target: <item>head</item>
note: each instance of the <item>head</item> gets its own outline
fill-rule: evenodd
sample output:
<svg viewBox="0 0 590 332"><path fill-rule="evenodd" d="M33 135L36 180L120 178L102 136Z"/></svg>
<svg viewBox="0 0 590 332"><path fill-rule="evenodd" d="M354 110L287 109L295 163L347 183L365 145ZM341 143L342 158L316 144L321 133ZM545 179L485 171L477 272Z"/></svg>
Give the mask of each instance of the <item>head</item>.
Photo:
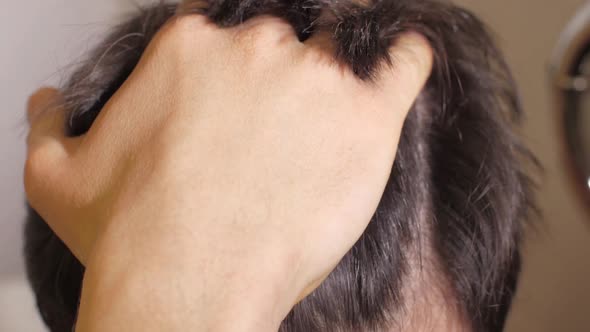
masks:
<svg viewBox="0 0 590 332"><path fill-rule="evenodd" d="M503 58L481 22L468 11L439 0L375 0L362 2L319 0L263 0L259 1L211 0L203 2L190 1L184 10L204 13L220 25L231 26L260 14L277 15L290 21L302 41L321 28L333 32L337 58L348 65L362 79L371 80L379 63L396 61L387 57L389 48L403 32L416 31L427 38L434 52L433 72L406 119L390 178L377 210L363 235L319 288L293 308L282 324L281 331L407 331L426 330L502 331L516 288L520 265L520 249L525 221L533 205L531 183L524 170L533 159L515 133L522 115L513 80ZM130 74L153 36L175 13L176 5L161 3L140 11L128 21L115 28L61 88L67 112L65 129L68 136L85 135L104 105ZM28 273L43 318L52 331L69 331L74 326L84 269L36 212L30 208L26 231L26 254Z"/></svg>

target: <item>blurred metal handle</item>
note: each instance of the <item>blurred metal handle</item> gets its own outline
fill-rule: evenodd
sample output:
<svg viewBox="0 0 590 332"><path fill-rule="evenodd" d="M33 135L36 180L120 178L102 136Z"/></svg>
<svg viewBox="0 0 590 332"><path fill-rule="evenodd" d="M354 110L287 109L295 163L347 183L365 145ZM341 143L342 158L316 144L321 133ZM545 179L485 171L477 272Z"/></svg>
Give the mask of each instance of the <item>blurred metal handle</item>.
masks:
<svg viewBox="0 0 590 332"><path fill-rule="evenodd" d="M551 59L551 66L550 66L553 82L557 88L564 89L575 88L576 78L571 75L572 69L576 67L584 56L583 51L590 43L590 0L581 9L572 19L563 31L553 52Z"/></svg>
<svg viewBox="0 0 590 332"><path fill-rule="evenodd" d="M582 65L590 61L590 1L588 1L573 17L562 33L552 55L550 66L550 72L558 113L561 136L566 147L568 164L576 184L586 202L590 204L590 165L587 161L590 155L590 147L585 148L582 139L583 130L590 131L590 127L585 129L580 121L582 112L590 112L590 109L583 110L581 101L585 98L590 98L590 73L582 71Z"/></svg>

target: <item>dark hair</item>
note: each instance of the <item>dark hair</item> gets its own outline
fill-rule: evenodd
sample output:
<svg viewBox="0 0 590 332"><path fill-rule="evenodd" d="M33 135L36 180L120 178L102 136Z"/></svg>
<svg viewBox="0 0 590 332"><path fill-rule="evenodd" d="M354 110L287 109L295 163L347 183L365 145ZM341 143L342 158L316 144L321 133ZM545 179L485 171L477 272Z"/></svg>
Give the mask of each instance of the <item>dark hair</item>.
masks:
<svg viewBox="0 0 590 332"><path fill-rule="evenodd" d="M318 30L332 31L337 47L337 58L350 66L361 79L371 79L379 64L397 64L389 58L388 49L404 31L415 31L426 37L434 52L433 72L405 122L391 176L378 208L366 231L323 284L294 308L282 323L281 331L377 331L400 322L406 300L403 290L416 269L428 268L435 271L437 283L430 288L446 288L447 304L458 313L466 327L475 331L501 331L514 294L520 267L520 247L525 221L533 206L532 184L523 169L534 159L514 132L522 113L513 79L501 55L481 22L470 12L445 2L433 0L374 0L362 5L347 1L313 0L210 0L206 9L196 9L222 26L233 26L259 14L271 14L286 18L294 27L302 41ZM145 48L159 28L175 14L176 5L161 3L143 10L129 21L121 25L97 48L63 88L68 112L66 131L69 136L84 135L105 103L121 85L137 63ZM74 326L84 269L35 211L30 209L26 230L26 254L28 273L43 318L52 331L69 331ZM334 14L322 21L318 19L323 10Z"/></svg>

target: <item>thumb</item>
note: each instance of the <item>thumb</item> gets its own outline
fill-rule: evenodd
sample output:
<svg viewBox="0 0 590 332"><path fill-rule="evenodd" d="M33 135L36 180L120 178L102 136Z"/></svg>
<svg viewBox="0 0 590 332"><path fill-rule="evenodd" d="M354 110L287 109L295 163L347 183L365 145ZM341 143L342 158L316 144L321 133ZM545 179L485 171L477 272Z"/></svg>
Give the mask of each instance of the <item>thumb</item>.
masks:
<svg viewBox="0 0 590 332"><path fill-rule="evenodd" d="M63 178L71 174L70 158L79 143L79 139L65 137L65 111L63 107L63 99L59 91L53 88L41 88L29 98L27 109L27 117L30 127L27 139L27 156L24 174L25 190L29 201L33 207L37 208L38 203L47 200L53 196L52 189L63 188L59 183Z"/></svg>

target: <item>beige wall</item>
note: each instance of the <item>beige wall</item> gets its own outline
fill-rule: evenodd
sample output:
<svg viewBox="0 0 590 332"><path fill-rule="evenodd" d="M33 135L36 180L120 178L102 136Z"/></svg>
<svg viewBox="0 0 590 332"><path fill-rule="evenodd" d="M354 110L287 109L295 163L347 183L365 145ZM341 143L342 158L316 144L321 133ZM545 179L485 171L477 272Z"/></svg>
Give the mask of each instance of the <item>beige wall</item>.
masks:
<svg viewBox="0 0 590 332"><path fill-rule="evenodd" d="M30 0L7 2L0 19L0 106L0 205L0 278L4 275L22 272L22 260L19 254L21 245L21 228L24 215L24 196L21 170L24 163L24 139L26 131L24 112L27 98L34 90L42 85L58 84L67 70L69 65L92 44L95 36L114 24L124 11L131 9L132 1L110 0L93 1L89 0Z"/></svg>
<svg viewBox="0 0 590 332"><path fill-rule="evenodd" d="M22 169L24 162L26 127L24 113L27 96L36 88L42 85L59 83L63 72L69 64L95 40L92 36L111 26L123 12L133 7L133 0L0 0L2 11L0 15L0 193L0 332L31 332L44 331L38 314L35 309L33 299L24 274L22 251L22 229L24 214L24 195L22 181Z"/></svg>
<svg viewBox="0 0 590 332"><path fill-rule="evenodd" d="M518 81L528 116L525 133L532 147L546 168L539 197L544 217L544 221L539 221L537 234L530 237L527 249L524 273L516 304L509 323L508 332L590 331L590 215L584 213L582 204L575 195L564 168L557 133L555 111L552 104L547 73L550 54L560 32L568 20L585 1L580 0L461 0L456 1L476 11L490 25L506 55Z"/></svg>

